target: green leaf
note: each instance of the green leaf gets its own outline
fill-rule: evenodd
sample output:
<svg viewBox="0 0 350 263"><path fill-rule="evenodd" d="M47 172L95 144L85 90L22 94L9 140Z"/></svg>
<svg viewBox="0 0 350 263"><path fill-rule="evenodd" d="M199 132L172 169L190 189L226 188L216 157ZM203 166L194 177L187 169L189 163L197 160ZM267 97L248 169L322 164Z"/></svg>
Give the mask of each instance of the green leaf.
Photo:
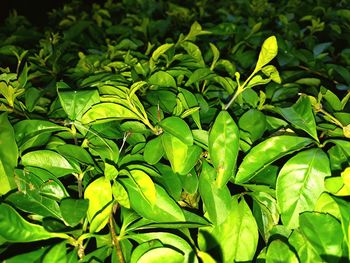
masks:
<svg viewBox="0 0 350 263"><path fill-rule="evenodd" d="M177 86L174 78L168 73L164 71L158 71L149 77L148 82L151 85L157 85L155 86L170 88L170 87L175 88Z"/></svg>
<svg viewBox="0 0 350 263"><path fill-rule="evenodd" d="M66 233L55 233L46 231L43 227L35 224L30 223L26 221L16 212L14 208L6 204L2 203L0 206L0 238L8 242L13 243L20 242L22 243L27 242L31 242L53 238L59 238L68 239L69 237Z"/></svg>
<svg viewBox="0 0 350 263"><path fill-rule="evenodd" d="M261 69L263 73L273 81L279 84L281 84L281 79L278 71L275 66L271 65L267 65Z"/></svg>
<svg viewBox="0 0 350 263"><path fill-rule="evenodd" d="M297 229L293 231L293 232L290 236L288 240L288 241L293 248L294 248L297 253L298 257L300 260L300 262L323 262L323 261L320 257L320 256L311 245L310 243L305 236L301 233L299 229Z"/></svg>
<svg viewBox="0 0 350 263"><path fill-rule="evenodd" d="M228 188L225 186L218 188L217 184L215 184L215 180L216 174L214 169L208 163L204 161L202 166L202 170L199 179L199 192L208 215L209 220L215 225L220 225L226 218L230 212L231 202L231 195Z"/></svg>
<svg viewBox="0 0 350 263"><path fill-rule="evenodd" d="M161 136L159 136L157 137L152 139L147 142L144 149L144 154L143 154L145 161L149 164L153 165L159 162L159 160L163 157L164 153Z"/></svg>
<svg viewBox="0 0 350 263"><path fill-rule="evenodd" d="M138 186L138 191L144 198L148 202L150 206L153 206L156 202L156 192L155 185L149 175L144 172L145 171L139 170L131 170L130 173L131 177L136 185Z"/></svg>
<svg viewBox="0 0 350 263"><path fill-rule="evenodd" d="M130 260L130 263L137 263L141 256L147 252L148 251L155 248L163 247L163 244L157 239L153 240L152 240L142 243L133 250L132 253Z"/></svg>
<svg viewBox="0 0 350 263"><path fill-rule="evenodd" d="M209 140L208 144L209 148L209 154L213 164L217 172L216 182L219 188L227 183L233 175L235 169L239 148L239 130L236 124L230 115L227 111L221 111L216 118L212 128L209 133Z"/></svg>
<svg viewBox="0 0 350 263"><path fill-rule="evenodd" d="M166 247L162 247L158 248L155 248L148 251L139 258L138 263L160 263L164 262L175 263L180 263L184 262L184 255L179 252L176 250Z"/></svg>
<svg viewBox="0 0 350 263"><path fill-rule="evenodd" d="M128 208L130 208L130 203L128 194L123 185L118 182L119 181L114 181L113 185L112 186L112 191L114 199L122 206Z"/></svg>
<svg viewBox="0 0 350 263"><path fill-rule="evenodd" d="M280 240L275 240L270 243L270 244L267 250L266 257L266 263L297 263L299 262L297 257L287 244Z"/></svg>
<svg viewBox="0 0 350 263"><path fill-rule="evenodd" d="M53 151L47 150L36 150L38 151L33 151L26 154L22 156L22 164L25 166L30 166L39 167L43 169L47 170L54 174L57 178L58 177L64 176L72 173L76 171L70 163L63 157L57 153Z"/></svg>
<svg viewBox="0 0 350 263"><path fill-rule="evenodd" d="M100 102L99 94L97 90L71 90L67 84L63 82L57 82L57 90L61 105L68 116L70 120L80 120L83 113L87 110L93 105Z"/></svg>
<svg viewBox="0 0 350 263"><path fill-rule="evenodd" d="M256 66L254 70L254 72L258 72L261 69L267 64L276 56L278 52L278 48L277 41L275 36L271 36L265 40L262 46Z"/></svg>
<svg viewBox="0 0 350 263"><path fill-rule="evenodd" d="M150 203L140 191L138 185L132 180L128 178L124 178L119 181L125 186L125 187L129 195L131 207L136 212L143 217L147 219L151 220L155 222L181 222L185 221L185 219L182 210L163 188L155 184L156 196L156 201L152 206Z"/></svg>
<svg viewBox="0 0 350 263"><path fill-rule="evenodd" d="M0 195L4 195L9 191L15 188L16 186L14 179L14 169L17 165L18 154L17 143L16 145L14 130L9 121L6 113L2 113L0 116L0 176Z"/></svg>
<svg viewBox="0 0 350 263"><path fill-rule="evenodd" d="M236 196L232 197L230 213L224 222L216 226L209 231L209 237L211 234L217 243L217 244L211 240L205 240L205 249L200 247L201 250L221 249L223 258L220 262L251 262L255 254L258 242L258 228L256 222L248 205L243 198L239 203Z"/></svg>
<svg viewBox="0 0 350 263"><path fill-rule="evenodd" d="M60 209L62 216L64 220L68 225L73 227L79 224L81 221L86 215L89 205L89 204L88 200L82 199L78 199L66 198L61 201L60 205Z"/></svg>
<svg viewBox="0 0 350 263"><path fill-rule="evenodd" d="M332 216L328 214L325 214L313 212L305 212L301 214L299 219L300 225L300 230L324 261L329 262L336 262L335 259L341 258L342 254L342 250L343 236L341 226L337 219Z"/></svg>
<svg viewBox="0 0 350 263"><path fill-rule="evenodd" d="M94 165L94 161L89 153L83 148L77 145L68 144L64 144L57 147L57 151L62 155L67 158L72 159L80 163L90 165Z"/></svg>
<svg viewBox="0 0 350 263"><path fill-rule="evenodd" d="M67 261L67 255L66 242L61 242L57 244L52 246L48 251L43 258L41 262L44 263L49 263L53 262L62 263L66 263Z"/></svg>
<svg viewBox="0 0 350 263"><path fill-rule="evenodd" d="M98 232L105 227L108 222L109 217L112 210L112 190L110 182L104 177L99 177L87 186L84 193L84 198L89 200L89 207L87 213L87 218L90 223L90 233Z"/></svg>
<svg viewBox="0 0 350 263"><path fill-rule="evenodd" d="M196 69L191 75L185 85L187 87L191 86L194 83L199 84L199 82L204 80L208 80L212 79L215 75L213 71L208 68L198 68L200 69Z"/></svg>
<svg viewBox="0 0 350 263"><path fill-rule="evenodd" d="M162 142L164 150L174 172L180 174L185 175L191 171L198 161L202 152L201 148L196 145L188 146L176 137L169 134L165 132L162 136Z"/></svg>
<svg viewBox="0 0 350 263"><path fill-rule="evenodd" d="M129 109L119 104L107 102L103 102L105 103L101 103L93 105L87 112L85 112L81 119L82 124L87 124L98 121L109 121L113 120L134 119L139 119L139 116Z"/></svg>
<svg viewBox="0 0 350 263"><path fill-rule="evenodd" d="M30 189L22 192L17 192L10 194L7 198L7 200L17 207L17 208L27 212L32 213L46 217L52 217L60 219L62 218L58 203L54 200L50 198L44 196L40 194L40 193L37 189L31 190Z"/></svg>
<svg viewBox="0 0 350 263"><path fill-rule="evenodd" d="M253 142L256 140L260 139L264 133L265 132L267 123L266 122L266 118L264 114L260 111L255 109L250 109L241 116L238 122L239 128L249 133L251 138Z"/></svg>
<svg viewBox="0 0 350 263"><path fill-rule="evenodd" d="M163 119L159 124L159 125L167 132L181 140L182 142L189 146L193 144L193 137L190 129L186 122L180 118L175 116L174 116Z"/></svg>
<svg viewBox="0 0 350 263"><path fill-rule="evenodd" d="M268 165L284 156L294 152L302 149L314 141L308 138L285 135L280 136L276 136L269 138L252 148L249 152L244 158L237 172L235 182L238 184L243 184L247 182L260 172L264 168Z"/></svg>
<svg viewBox="0 0 350 263"><path fill-rule="evenodd" d="M299 214L305 211L313 210L319 197L324 190L324 178L331 175L328 156L321 150L316 148L304 151L297 154L287 161L282 168L277 178L276 191L278 207L282 217L282 222L287 226L291 228L295 228L299 226L298 222Z"/></svg>
<svg viewBox="0 0 350 263"><path fill-rule="evenodd" d="M280 114L295 127L303 130L307 133L318 142L318 137L317 135L315 118L313 114L312 106L308 96L301 96L297 102L291 107L287 108L279 108Z"/></svg>

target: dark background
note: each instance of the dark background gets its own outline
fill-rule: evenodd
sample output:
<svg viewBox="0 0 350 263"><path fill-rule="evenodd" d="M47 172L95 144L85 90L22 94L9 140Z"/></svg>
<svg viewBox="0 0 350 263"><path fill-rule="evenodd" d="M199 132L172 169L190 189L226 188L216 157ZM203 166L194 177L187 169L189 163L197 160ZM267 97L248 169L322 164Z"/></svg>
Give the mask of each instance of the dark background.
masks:
<svg viewBox="0 0 350 263"><path fill-rule="evenodd" d="M47 18L47 13L53 9L63 7L64 3L68 3L72 1L68 0L0 0L0 24L3 24L5 19L8 15L11 10L16 9L19 15L25 16L33 25L40 26L45 25ZM100 4L106 2L103 0L83 0L84 4L90 4L95 2Z"/></svg>

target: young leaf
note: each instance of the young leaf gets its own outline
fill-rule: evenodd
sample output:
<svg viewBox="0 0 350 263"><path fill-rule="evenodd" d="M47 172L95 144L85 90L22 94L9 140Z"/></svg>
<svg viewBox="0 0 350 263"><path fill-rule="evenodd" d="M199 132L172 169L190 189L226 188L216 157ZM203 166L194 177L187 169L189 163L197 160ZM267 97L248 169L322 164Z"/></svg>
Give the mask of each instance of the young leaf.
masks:
<svg viewBox="0 0 350 263"><path fill-rule="evenodd" d="M306 96L301 96L297 102L291 107L287 108L279 108L279 111L281 115L295 127L303 130L307 133L313 138L317 141L319 141L317 135L315 117L314 118L312 107L309 98Z"/></svg>
<svg viewBox="0 0 350 263"><path fill-rule="evenodd" d="M254 70L254 72L258 72L260 70L267 64L277 55L278 49L277 41L275 36L271 36L265 40L262 46L259 56L258 61Z"/></svg>
<svg viewBox="0 0 350 263"><path fill-rule="evenodd" d="M209 154L213 164L217 172L216 182L219 187L221 187L227 183L233 175L235 169L239 148L239 130L236 124L230 115L227 111L221 111L216 118L212 128L209 133L209 140L208 144L209 148Z"/></svg>
<svg viewBox="0 0 350 263"><path fill-rule="evenodd" d="M118 181L114 181L113 185L112 186L112 191L114 199L122 206L126 208L130 208L130 203L128 194L123 186Z"/></svg>
<svg viewBox="0 0 350 263"><path fill-rule="evenodd" d="M143 155L146 162L152 165L153 165L159 162L159 160L163 157L164 153L161 136L159 136L155 138L148 141L145 146Z"/></svg>
<svg viewBox="0 0 350 263"><path fill-rule="evenodd" d="M313 142L314 140L307 138L285 135L280 136L275 136L267 139L251 149L245 157L239 167L235 180L236 184L243 184L247 182L255 176L260 171L268 165L282 157L289 154L302 149Z"/></svg>
<svg viewBox="0 0 350 263"><path fill-rule="evenodd" d="M317 200L324 190L324 178L331 175L328 156L320 149L310 149L297 154L287 161L281 169L277 179L276 189L277 201L284 225L290 228L295 228L299 226L298 222L299 214L305 211L313 210Z"/></svg>
<svg viewBox="0 0 350 263"><path fill-rule="evenodd" d="M138 191L144 198L148 202L150 206L153 206L156 202L156 192L155 185L149 176L144 171L140 170L131 170L130 173L131 177L135 183L138 187Z"/></svg>
<svg viewBox="0 0 350 263"><path fill-rule="evenodd" d="M2 113L0 116L0 176L0 195L4 195L9 191L15 188L16 186L14 179L14 169L17 164L18 154L17 143L16 145L14 130L9 121L6 113Z"/></svg>

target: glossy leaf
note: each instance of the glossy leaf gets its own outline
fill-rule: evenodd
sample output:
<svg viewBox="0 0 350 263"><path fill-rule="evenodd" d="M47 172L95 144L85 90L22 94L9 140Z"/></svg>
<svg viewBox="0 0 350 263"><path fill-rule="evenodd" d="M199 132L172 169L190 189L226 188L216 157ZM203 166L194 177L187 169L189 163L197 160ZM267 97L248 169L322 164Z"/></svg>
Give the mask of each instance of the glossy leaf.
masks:
<svg viewBox="0 0 350 263"><path fill-rule="evenodd" d="M134 119L139 119L139 116L129 109L119 104L107 102L103 102L105 103L100 103L92 106L87 112L85 112L81 119L81 120L83 124L87 124L98 121L109 121L113 120Z"/></svg>
<svg viewBox="0 0 350 263"><path fill-rule="evenodd" d="M14 179L14 169L17 164L18 154L17 143L16 145L14 130L9 121L7 114L3 113L0 116L0 176L0 195L6 194L9 191L15 188L16 186Z"/></svg>
<svg viewBox="0 0 350 263"><path fill-rule="evenodd" d="M156 192L155 185L149 176L144 171L140 170L131 170L130 173L131 177L137 186L138 187L138 191L149 204L151 206L153 206L156 202Z"/></svg>
<svg viewBox="0 0 350 263"><path fill-rule="evenodd" d="M87 186L84 193L84 198L89 200L89 207L87 213L87 218L90 223L90 233L97 232L104 228L108 222L109 217L112 209L112 190L110 182L104 177L99 177Z"/></svg>
<svg viewBox="0 0 350 263"><path fill-rule="evenodd" d="M165 261L168 262L173 263L177 263L184 262L184 255L175 250L170 248L164 247L160 247L162 248L155 248L148 251L139 258L138 262L141 263L160 263Z"/></svg>
<svg viewBox="0 0 350 263"><path fill-rule="evenodd" d="M61 242L51 247L45 255L42 260L43 263L57 262L58 263L66 263L67 261L67 257L66 252L67 254L66 247L66 242Z"/></svg>
<svg viewBox="0 0 350 263"><path fill-rule="evenodd" d="M131 208L137 212L137 213L146 218L156 222L176 222L185 220L183 213L180 208L170 196L167 193L164 189L157 185L155 185L156 195L156 201L153 206L149 202L140 192L136 183L130 179L127 178L120 181L125 187L129 195Z"/></svg>
<svg viewBox="0 0 350 263"><path fill-rule="evenodd" d="M294 253L288 246L288 245L283 242L280 240L275 240L270 243L270 244L267 250L266 259L266 263L275 263L280 262L297 263L299 262L297 257Z"/></svg>
<svg viewBox="0 0 350 263"><path fill-rule="evenodd" d="M285 225L291 228L296 228L298 225L298 220L299 214L305 211L313 210L317 200L324 190L324 178L331 175L328 157L321 149L310 149L297 154L287 161L281 169L277 179L276 192L278 206L282 216L282 220Z"/></svg>
<svg viewBox="0 0 350 263"><path fill-rule="evenodd" d="M215 182L216 173L214 168L210 166L207 162L203 162L202 170L199 179L199 191L209 218L211 222L215 225L220 225L226 218L230 212L231 202L231 196L229 191L227 187L225 186L218 188Z"/></svg>
<svg viewBox="0 0 350 263"><path fill-rule="evenodd" d="M164 153L163 145L162 144L162 140L160 136L157 137L148 141L145 146L144 151L144 158L146 162L152 165L153 165L159 162L159 160L163 157Z"/></svg>
<svg viewBox="0 0 350 263"><path fill-rule="evenodd" d="M258 71L267 64L277 55L278 49L277 41L275 36L271 36L265 40L262 46L256 66L254 72L256 72Z"/></svg>
<svg viewBox="0 0 350 263"><path fill-rule="evenodd" d="M157 85L155 86L163 87L176 88L176 83L174 78L168 73L164 71L157 71L157 72L150 76L148 80L148 83L152 85Z"/></svg>
<svg viewBox="0 0 350 263"><path fill-rule="evenodd" d="M124 188L119 182L115 181L114 182L112 186L112 190L113 196L115 200L116 201L122 206L128 208L130 208L130 203L128 194Z"/></svg>
<svg viewBox="0 0 350 263"><path fill-rule="evenodd" d="M235 169L239 148L239 132L238 128L236 124L230 115L227 111L221 111L216 118L212 128L209 133L209 140L208 144L210 157L215 168L217 172L216 182L219 187L221 187L227 183L233 175Z"/></svg>
<svg viewBox="0 0 350 263"><path fill-rule="evenodd" d="M193 144L193 137L191 131L189 127L185 121L178 117L173 116L163 119L159 124L163 129L165 131L176 137L182 141L184 143L189 146Z"/></svg>
<svg viewBox="0 0 350 263"><path fill-rule="evenodd" d="M67 84L63 82L57 83L58 96L61 104L64 110L68 116L70 120L80 120L83 113L93 105L100 102L99 94L97 90L71 90Z"/></svg>
<svg viewBox="0 0 350 263"><path fill-rule="evenodd" d="M52 172L55 176L59 177L76 172L72 165L63 157L57 153L53 151L47 150L36 150L38 151L33 151L26 154L22 156L22 164L25 166L30 166L39 167L48 171Z"/></svg>
<svg viewBox="0 0 350 263"><path fill-rule="evenodd" d="M2 203L0 206L0 238L8 242L19 242L23 243L26 242L30 242L48 239L53 238L60 238L67 239L70 237L64 233L55 233L46 231L43 227L35 224L30 223L22 218L12 207L6 204Z"/></svg>
<svg viewBox="0 0 350 263"><path fill-rule="evenodd" d="M307 138L285 135L280 136L276 136L269 138L252 148L244 158L242 162L239 167L235 180L236 184L242 184L247 182L255 176L260 171L265 167L275 161L284 156L294 152L302 149L313 142L311 139Z"/></svg>
<svg viewBox="0 0 350 263"><path fill-rule="evenodd" d="M67 224L73 227L80 223L80 222L86 215L89 205L89 204L88 200L82 199L78 199L66 198L61 201L60 206L60 210L63 218Z"/></svg>
<svg viewBox="0 0 350 263"><path fill-rule="evenodd" d="M311 137L318 141L318 137L317 135L315 118L313 114L312 107L309 98L306 96L301 96L297 102L291 107L287 108L279 108L279 111L284 118L297 128L301 129L308 133Z"/></svg>
<svg viewBox="0 0 350 263"><path fill-rule="evenodd" d="M342 248L343 236L341 226L338 220L331 216L331 215L312 212L306 212L301 214L299 219L300 225L300 229L303 234L308 240L312 246L317 252L323 260L327 261L331 261L341 257L342 255Z"/></svg>
<svg viewBox="0 0 350 263"><path fill-rule="evenodd" d="M262 137L265 131L266 127L266 118L264 114L260 111L254 109L250 109L241 116L238 122L239 128L249 133L252 140L253 141L257 140Z"/></svg>

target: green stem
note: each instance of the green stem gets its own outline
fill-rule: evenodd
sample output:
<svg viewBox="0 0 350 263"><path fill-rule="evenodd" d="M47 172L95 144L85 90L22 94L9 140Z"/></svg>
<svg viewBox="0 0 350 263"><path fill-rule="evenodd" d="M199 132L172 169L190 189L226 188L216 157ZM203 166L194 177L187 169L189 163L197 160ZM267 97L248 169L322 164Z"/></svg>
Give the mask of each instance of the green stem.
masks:
<svg viewBox="0 0 350 263"><path fill-rule="evenodd" d="M256 73L257 73L257 71L253 71L253 72L245 81L242 85L239 85L238 83L238 87L234 95L229 102L225 105L224 110L227 110L237 98L245 89L245 87Z"/></svg>

